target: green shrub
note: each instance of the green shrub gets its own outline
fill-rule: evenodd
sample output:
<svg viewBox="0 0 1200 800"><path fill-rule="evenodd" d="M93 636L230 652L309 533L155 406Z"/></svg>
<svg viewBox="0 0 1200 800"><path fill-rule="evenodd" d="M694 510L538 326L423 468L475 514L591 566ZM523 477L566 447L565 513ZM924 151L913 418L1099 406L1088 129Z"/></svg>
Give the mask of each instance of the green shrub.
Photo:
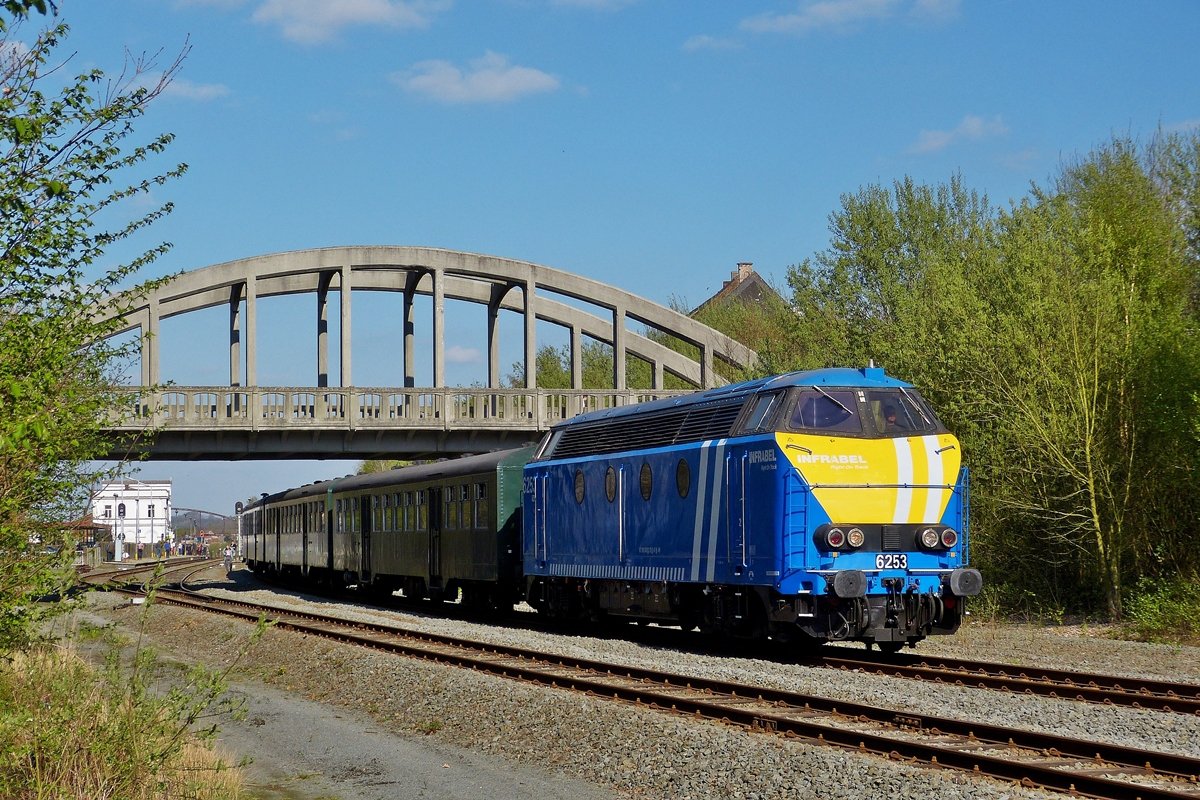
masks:
<svg viewBox="0 0 1200 800"><path fill-rule="evenodd" d="M1170 641L1184 643L1200 643L1200 581L1195 577L1176 576L1169 579L1155 581L1146 578L1139 582L1137 593L1128 604L1128 613L1125 629L1131 636L1149 641Z"/></svg>

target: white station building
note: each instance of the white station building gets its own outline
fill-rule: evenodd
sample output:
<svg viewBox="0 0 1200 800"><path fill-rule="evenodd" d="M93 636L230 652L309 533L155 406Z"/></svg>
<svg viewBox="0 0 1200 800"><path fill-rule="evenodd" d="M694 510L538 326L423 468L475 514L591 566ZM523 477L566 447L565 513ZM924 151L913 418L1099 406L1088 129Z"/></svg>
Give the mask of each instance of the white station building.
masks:
<svg viewBox="0 0 1200 800"><path fill-rule="evenodd" d="M138 480L128 479L106 483L93 495L91 512L95 524L110 527L119 554L126 550L136 555L138 543L148 548L172 537L171 518L172 480Z"/></svg>

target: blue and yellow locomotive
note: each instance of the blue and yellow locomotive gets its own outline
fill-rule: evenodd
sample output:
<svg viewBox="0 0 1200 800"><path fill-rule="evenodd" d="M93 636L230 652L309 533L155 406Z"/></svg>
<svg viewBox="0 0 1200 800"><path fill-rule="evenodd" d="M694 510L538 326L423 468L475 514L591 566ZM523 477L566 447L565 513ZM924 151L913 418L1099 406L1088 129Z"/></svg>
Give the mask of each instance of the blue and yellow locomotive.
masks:
<svg viewBox="0 0 1200 800"><path fill-rule="evenodd" d="M981 591L981 573L968 567L968 487L959 444L913 387L872 368L798 372L671 399L596 412L560 423L546 436L523 472L522 560L527 600L538 610L557 617L621 617L733 635L807 641L857 640L892 651L930 635L952 633L959 627L966 599Z"/></svg>

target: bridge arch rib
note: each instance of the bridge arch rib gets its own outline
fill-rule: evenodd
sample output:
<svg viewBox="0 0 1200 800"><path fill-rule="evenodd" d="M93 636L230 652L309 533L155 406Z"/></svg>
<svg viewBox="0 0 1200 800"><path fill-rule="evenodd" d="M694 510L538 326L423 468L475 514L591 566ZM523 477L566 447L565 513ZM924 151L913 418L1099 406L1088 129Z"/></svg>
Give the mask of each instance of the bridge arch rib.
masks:
<svg viewBox="0 0 1200 800"><path fill-rule="evenodd" d="M530 262L440 249L396 246L328 247L258 256L186 272L131 303L126 296L99 309L98 314L124 313L118 334L140 330L142 351L141 388L130 388L134 416L115 416L110 450L114 459L133 452L164 459L333 458L419 457L483 451L532 441L557 420L592 410L679 393L663 388L668 372L703 390L721 383L713 368L714 358L744 369L755 364L756 354L733 339L693 319L621 289L594 280ZM257 382L257 299L310 292L317 298L313 329L318 353L318 373L315 387L260 387ZM230 379L228 388L160 385L158 329L162 319L222 305L229 307ZM356 388L351 372L352 290L395 292L402 296L404 388ZM445 299L466 301L485 306L488 314L488 389L445 386ZM538 389L536 372L537 320L564 326L570 331L572 390ZM501 390L498 317L502 309L523 314L525 388ZM432 297L433 387L415 388L414 298ZM582 389L582 336L611 344L614 352L613 390ZM328 388L328 305L334 291L340 304L341 387ZM701 354L697 360L625 327L629 318L692 343ZM631 354L653 365L652 390L627 390L624 355ZM597 314L564 301L570 297L592 306ZM150 444L140 434L150 427L158 430ZM245 381L240 360L243 340L246 346Z"/></svg>
<svg viewBox="0 0 1200 800"><path fill-rule="evenodd" d="M240 385L241 370L233 343L246 335L247 385L256 385L256 298L301 293L318 294L317 336L323 336L321 314L329 291L339 291L341 306L341 385L353 385L351 357L351 292L341 291L347 285L352 289L403 293L406 384L411 386L413 363L412 297L433 296L434 388L444 388L444 299L465 300L489 307L489 386L499 389L498 336L495 321L499 309L521 312L525 317L526 388L536 388L536 320L543 320L571 330L573 388L582 389L578 361L580 337L584 335L614 346L614 388L625 390L624 352L653 364L656 388L662 389L662 376L668 372L700 388L709 388L721 382L712 367L714 357L741 368L755 364L755 351L698 321L622 289L595 280L531 262L441 249L398 246L361 246L292 251L237 260L186 272L134 305L121 332L141 329L143 336L142 383L150 386L159 383L157 331L159 321L180 314L226 304L231 307L231 385ZM701 355L697 361L624 327L629 318L696 345ZM552 298L554 294L576 299L611 312L610 320ZM526 297L533 298L533 315L526 314Z"/></svg>

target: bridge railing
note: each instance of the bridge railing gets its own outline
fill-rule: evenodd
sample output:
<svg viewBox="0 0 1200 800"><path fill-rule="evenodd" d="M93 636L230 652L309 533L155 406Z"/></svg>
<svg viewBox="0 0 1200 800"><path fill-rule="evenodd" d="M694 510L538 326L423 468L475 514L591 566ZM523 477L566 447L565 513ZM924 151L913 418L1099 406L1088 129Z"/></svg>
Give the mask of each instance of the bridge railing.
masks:
<svg viewBox="0 0 1200 800"><path fill-rule="evenodd" d="M444 389L369 387L193 387L169 386L157 391L130 388L125 413L114 413L110 420L118 430L152 427L199 430L228 429L244 430L295 429L424 429L447 430L500 428L541 431L560 421L588 412L668 397L690 394L688 390L605 390L448 388Z"/></svg>

